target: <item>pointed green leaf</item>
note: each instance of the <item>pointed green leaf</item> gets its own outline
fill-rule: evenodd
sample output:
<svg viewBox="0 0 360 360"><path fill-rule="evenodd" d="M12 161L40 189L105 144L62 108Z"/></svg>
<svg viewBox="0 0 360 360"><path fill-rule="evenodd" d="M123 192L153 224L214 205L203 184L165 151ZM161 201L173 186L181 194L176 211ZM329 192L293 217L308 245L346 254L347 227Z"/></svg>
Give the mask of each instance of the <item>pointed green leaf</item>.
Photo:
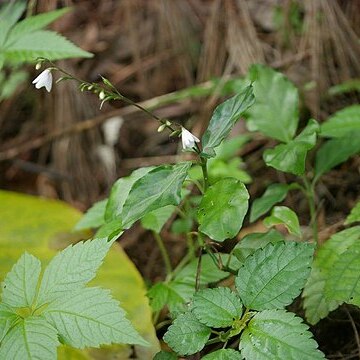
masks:
<svg viewBox="0 0 360 360"><path fill-rule="evenodd" d="M289 190L289 186L285 184L271 184L260 198L254 200L252 204L250 216L250 223L255 221L264 214L268 212L275 204L284 200Z"/></svg>
<svg viewBox="0 0 360 360"><path fill-rule="evenodd" d="M207 235L212 239L218 241L223 241L227 239L235 237L238 233L242 225L243 221L248 209L248 203L249 195L244 184L238 180L231 178L226 178L219 181L209 187L205 193L200 203L198 212L199 230Z"/></svg>
<svg viewBox="0 0 360 360"><path fill-rule="evenodd" d="M317 152L315 162L315 180L318 180L320 176L321 176L336 166L346 161L350 157L360 152L360 131L355 132L355 131L343 137L339 138L335 138L325 142L319 149Z"/></svg>
<svg viewBox="0 0 360 360"><path fill-rule="evenodd" d="M239 270L235 282L237 290L244 305L248 308L256 310L275 309L280 309L290 304L300 293L310 273L314 246L308 243L288 242L279 242L275 244L269 244L263 249L259 249L251 256L246 259L243 266Z"/></svg>
<svg viewBox="0 0 360 360"><path fill-rule="evenodd" d="M155 210L148 213L141 219L141 223L144 228L150 230L157 232L155 233L160 233L163 227L168 220L171 216L175 209L175 206L171 205L169 205Z"/></svg>
<svg viewBox="0 0 360 360"><path fill-rule="evenodd" d="M74 290L84 287L87 283L95 277L96 273L108 251L112 243L107 241L107 239L95 239L90 241L82 242L69 246L52 259L44 272L39 291L37 302L38 306L51 301L60 297L65 293Z"/></svg>
<svg viewBox="0 0 360 360"><path fill-rule="evenodd" d="M243 358L240 352L237 351L232 349L221 349L216 351L215 351L208 354L203 357L202 356L202 360L242 360Z"/></svg>
<svg viewBox="0 0 360 360"><path fill-rule="evenodd" d="M41 29L54 21L59 18L70 10L70 8L63 8L61 9L29 17L19 22L12 28L7 40L5 44L5 47L9 46L18 39L25 35L35 31Z"/></svg>
<svg viewBox="0 0 360 360"><path fill-rule="evenodd" d="M247 112L247 126L250 131L259 131L265 135L284 142L289 142L295 134L298 124L298 92L295 86L282 74L262 65L254 65L249 71L254 74L255 79L254 86L255 103Z"/></svg>
<svg viewBox="0 0 360 360"><path fill-rule="evenodd" d="M159 311L165 306L167 305L170 310L174 308L179 304L183 304L184 300L175 290L171 288L171 284L161 282L152 286L149 290L147 294L150 300L150 304L154 312Z"/></svg>
<svg viewBox="0 0 360 360"><path fill-rule="evenodd" d="M341 110L337 112L327 119L321 126L321 130L320 135L326 137L334 137L336 138L343 137L350 133L354 131L360 131L360 105L352 105Z"/></svg>
<svg viewBox="0 0 360 360"><path fill-rule="evenodd" d="M0 14L0 48L3 47L8 35L9 31L18 20L26 8L26 1L13 1L1 7Z"/></svg>
<svg viewBox="0 0 360 360"><path fill-rule="evenodd" d="M360 220L360 201L357 202L357 203L352 209L350 213L347 217L344 224L347 225L355 222L359 222Z"/></svg>
<svg viewBox="0 0 360 360"><path fill-rule="evenodd" d="M5 278L2 284L2 301L8 305L15 307L32 307L35 297L41 269L41 263L37 258L25 252L12 268Z"/></svg>
<svg viewBox="0 0 360 360"><path fill-rule="evenodd" d="M303 175L305 171L305 164L307 152L316 145L316 135L319 130L319 124L314 120L310 120L307 126L295 139L290 141L286 144L281 144L272 149L267 149L264 153L263 157L266 164L278 170L291 173L297 175Z"/></svg>
<svg viewBox="0 0 360 360"><path fill-rule="evenodd" d="M163 350L156 354L153 360L176 360L178 359L176 355L173 353L171 353Z"/></svg>
<svg viewBox="0 0 360 360"><path fill-rule="evenodd" d="M84 57L88 58L93 56L92 54L79 48L64 37L54 32L45 30L39 30L28 34L27 34L18 39L10 45L6 47L4 54L7 60L22 61L33 61L39 57L43 57L52 60L62 59L76 57Z"/></svg>
<svg viewBox="0 0 360 360"><path fill-rule="evenodd" d="M270 227L276 225L283 224L287 228L289 232L298 236L301 236L301 232L298 218L295 212L289 208L284 206L277 206L273 208L270 216L266 217L263 222L265 226Z"/></svg>
<svg viewBox="0 0 360 360"><path fill-rule="evenodd" d="M336 309L341 302L326 298L325 293L325 286L330 277L329 272L339 260L343 253L349 249L356 242L360 240L360 226L356 226L342 231L331 236L324 244L320 246L317 252L316 257L312 265L312 270L309 279L305 285L303 293L306 320L311 324L315 324L320 320L326 317L330 311Z"/></svg>
<svg viewBox="0 0 360 360"><path fill-rule="evenodd" d="M227 100L218 106L215 110L209 123L209 125L202 138L203 153L210 157L215 157L215 148L220 145L223 140L227 137L235 123L239 120L240 116L254 103L254 98L252 85L249 85L242 90L239 94Z"/></svg>
<svg viewBox="0 0 360 360"><path fill-rule="evenodd" d="M49 324L42 317L32 316L21 320L8 332L1 344L0 349L0 359L33 360L33 359L42 360L57 360L57 346L60 345L57 335L56 329Z"/></svg>
<svg viewBox="0 0 360 360"><path fill-rule="evenodd" d="M175 165L167 165L159 166L152 170L134 183L123 206L121 218L124 229L128 228L136 221L148 213L159 208L169 205L178 205L181 200L181 188L188 171L191 166L191 162L183 162Z"/></svg>
<svg viewBox="0 0 360 360"><path fill-rule="evenodd" d="M282 234L275 230L276 229L272 229L265 233L252 233L247 235L243 238L240 241L233 249L233 253L242 264L247 257L253 254L257 249L264 248L267 244L271 243L275 244L277 242L285 240Z"/></svg>
<svg viewBox="0 0 360 360"><path fill-rule="evenodd" d="M67 344L77 348L91 347L97 347L101 344L121 343L132 344L147 345L146 341L142 339L125 316L124 310L120 307L118 302L111 297L109 291L98 288L84 288L70 292L50 303L43 313L46 320L56 328L62 340Z"/></svg>
<svg viewBox="0 0 360 360"><path fill-rule="evenodd" d="M360 241L358 240L353 244L343 253L341 255L329 271L328 279L325 286L325 293L327 298L345 302L360 306Z"/></svg>
<svg viewBox="0 0 360 360"><path fill-rule="evenodd" d="M308 330L308 326L303 323L301 318L295 316L295 314L281 310L267 310L256 314L250 321L247 327L241 336L239 349L246 360L251 360L255 359L260 360L278 359L295 360L316 360L325 358L323 353L319 350L316 341L312 339L312 335Z"/></svg>
<svg viewBox="0 0 360 360"><path fill-rule="evenodd" d="M105 213L105 209L107 205L108 199L105 199L95 203L92 207L88 209L77 224L75 225L74 230L78 231L86 229L97 228L104 224L105 220L104 217Z"/></svg>
<svg viewBox="0 0 360 360"><path fill-rule="evenodd" d="M19 317L10 306L6 305L7 304L0 303L0 344L9 330L15 323L19 318Z"/></svg>
<svg viewBox="0 0 360 360"><path fill-rule="evenodd" d="M193 304L192 311L200 322L210 327L220 328L231 326L234 321L241 318L242 312L242 304L240 298L228 288L222 287L212 289L206 289L196 292L193 299Z"/></svg>
<svg viewBox="0 0 360 360"><path fill-rule="evenodd" d="M138 180L150 172L155 167L143 167L145 168L140 168L132 172L131 175L119 179L113 184L109 198L106 208L105 214L105 218L106 222L116 219L118 219L122 212L124 204L128 196L131 189L137 180Z"/></svg>
<svg viewBox="0 0 360 360"><path fill-rule="evenodd" d="M199 322L195 316L195 315L190 312L186 313L178 316L173 323L168 329L163 339L174 351L181 355L190 355L195 353L201 350L205 345L209 338L211 333L211 329L204 325Z"/></svg>

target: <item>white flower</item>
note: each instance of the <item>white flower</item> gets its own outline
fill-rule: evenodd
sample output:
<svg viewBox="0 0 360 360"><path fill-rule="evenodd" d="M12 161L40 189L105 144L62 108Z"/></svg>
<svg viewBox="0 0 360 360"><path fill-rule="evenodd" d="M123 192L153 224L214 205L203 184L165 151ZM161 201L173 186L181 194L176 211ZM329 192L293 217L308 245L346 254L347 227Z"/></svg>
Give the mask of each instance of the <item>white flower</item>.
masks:
<svg viewBox="0 0 360 360"><path fill-rule="evenodd" d="M192 150L195 146L195 142L200 142L200 140L190 132L183 127L182 126L182 131L181 135L182 139L182 145L184 150Z"/></svg>
<svg viewBox="0 0 360 360"><path fill-rule="evenodd" d="M34 86L38 89L42 88L40 87L45 87L48 92L50 92L52 87L52 80L53 82L52 74L50 69L46 69L41 73L34 79L32 83L36 85Z"/></svg>

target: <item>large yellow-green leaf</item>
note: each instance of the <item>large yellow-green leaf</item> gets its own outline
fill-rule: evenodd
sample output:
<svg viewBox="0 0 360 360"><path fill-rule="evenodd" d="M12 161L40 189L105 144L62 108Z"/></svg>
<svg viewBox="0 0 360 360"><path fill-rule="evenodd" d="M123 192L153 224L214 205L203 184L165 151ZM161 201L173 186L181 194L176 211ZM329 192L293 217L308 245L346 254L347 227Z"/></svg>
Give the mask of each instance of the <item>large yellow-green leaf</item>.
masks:
<svg viewBox="0 0 360 360"><path fill-rule="evenodd" d="M79 240L78 234L69 234L71 230L79 220L82 214L75 209L62 202L42 199L36 197L4 191L0 191L0 281L2 281L5 275L25 250L41 259L43 265L55 255L57 251L65 247L71 242ZM138 271L119 245L115 243L107 256L96 277L91 284L110 289L114 297L120 301L122 306L128 312L128 317L139 332L152 346L148 348L142 347L136 348L136 356L141 360L152 359L153 355L159 351L159 346L151 319L151 311L145 294L146 290L144 283ZM74 360L105 359L129 359L133 350L128 346L113 345L98 349L77 350L63 346L58 349L59 359ZM83 238L89 235L84 233L80 234Z"/></svg>

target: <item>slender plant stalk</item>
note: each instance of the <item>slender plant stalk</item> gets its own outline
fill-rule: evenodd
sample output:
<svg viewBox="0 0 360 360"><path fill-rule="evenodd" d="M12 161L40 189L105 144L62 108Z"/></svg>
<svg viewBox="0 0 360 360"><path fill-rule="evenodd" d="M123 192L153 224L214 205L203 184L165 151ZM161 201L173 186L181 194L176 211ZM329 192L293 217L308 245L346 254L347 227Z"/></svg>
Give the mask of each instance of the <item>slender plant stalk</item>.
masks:
<svg viewBox="0 0 360 360"><path fill-rule="evenodd" d="M316 244L318 244L318 228L316 212L315 195L314 187L314 183L310 184L310 183L306 177L304 175L303 179L306 191L305 194L308 200L309 207L311 219L311 223L313 234L313 238Z"/></svg>
<svg viewBox="0 0 360 360"><path fill-rule="evenodd" d="M203 174L204 189L204 193L206 191L209 185L208 173L207 168L207 159L203 158L201 158L201 166Z"/></svg>
<svg viewBox="0 0 360 360"><path fill-rule="evenodd" d="M163 259L165 265L167 277L168 275L169 277L172 272L172 268L170 260L169 255L166 249L162 239L160 235L157 232L153 231L153 234L158 246Z"/></svg>

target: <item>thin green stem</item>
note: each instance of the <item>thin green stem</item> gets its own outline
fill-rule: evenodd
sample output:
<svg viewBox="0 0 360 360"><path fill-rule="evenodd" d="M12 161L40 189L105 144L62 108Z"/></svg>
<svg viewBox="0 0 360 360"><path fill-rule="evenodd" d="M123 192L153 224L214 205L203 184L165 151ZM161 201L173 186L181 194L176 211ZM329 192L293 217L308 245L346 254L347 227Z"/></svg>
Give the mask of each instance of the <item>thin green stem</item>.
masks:
<svg viewBox="0 0 360 360"><path fill-rule="evenodd" d="M204 192L206 191L209 185L208 173L207 168L207 159L205 158L201 158L201 162L200 163L202 170L203 176L204 188Z"/></svg>
<svg viewBox="0 0 360 360"><path fill-rule="evenodd" d="M169 276L172 272L172 268L169 256L162 239L160 235L154 231L153 230L153 234L158 246L164 262L166 270L167 275Z"/></svg>
<svg viewBox="0 0 360 360"><path fill-rule="evenodd" d="M311 224L313 233L313 238L315 243L317 244L318 242L318 228L317 219L316 212L317 214L316 207L315 198L314 183L310 183L306 177L304 175L303 180L305 187L305 194L308 200L309 207L311 220Z"/></svg>

